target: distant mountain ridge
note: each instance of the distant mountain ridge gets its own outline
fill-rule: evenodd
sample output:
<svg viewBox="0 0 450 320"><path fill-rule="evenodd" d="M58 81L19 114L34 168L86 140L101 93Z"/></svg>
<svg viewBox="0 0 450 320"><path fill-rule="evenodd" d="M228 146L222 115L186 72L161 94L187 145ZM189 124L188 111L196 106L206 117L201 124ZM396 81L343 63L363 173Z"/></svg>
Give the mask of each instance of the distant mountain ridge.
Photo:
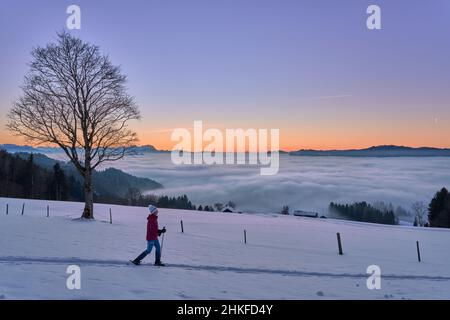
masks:
<svg viewBox="0 0 450 320"><path fill-rule="evenodd" d="M450 148L420 147L414 147L391 145L379 145L361 149L335 150L326 150L302 149L295 151L287 151L279 150L279 154L287 154L293 156L332 156L355 157L435 157L439 156L444 157L450 157ZM36 153L49 154L62 152L59 147L40 147L24 146L13 144L0 144L0 149L3 149L11 153ZM153 145L133 146L131 155L141 155L149 153L166 153L171 151L169 150L157 150Z"/></svg>
<svg viewBox="0 0 450 320"><path fill-rule="evenodd" d="M368 148L362 149L336 150L320 150L302 149L297 151L289 152L289 155L296 156L336 156L359 157L430 157L437 156L450 157L450 148L419 147L415 148L413 147L390 145L382 145L380 146L373 146Z"/></svg>

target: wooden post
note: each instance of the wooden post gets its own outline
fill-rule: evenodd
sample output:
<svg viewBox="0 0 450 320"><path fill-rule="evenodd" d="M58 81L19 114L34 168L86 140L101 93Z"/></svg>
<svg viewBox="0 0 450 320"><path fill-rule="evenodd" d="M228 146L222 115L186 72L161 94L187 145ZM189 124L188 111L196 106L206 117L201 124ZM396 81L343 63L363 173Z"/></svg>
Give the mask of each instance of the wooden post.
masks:
<svg viewBox="0 0 450 320"><path fill-rule="evenodd" d="M184 233L184 229L183 222L182 220L180 221L181 225L181 232Z"/></svg>
<svg viewBox="0 0 450 320"><path fill-rule="evenodd" d="M110 217L110 224L112 224L112 211L110 207L109 211Z"/></svg>
<svg viewBox="0 0 450 320"><path fill-rule="evenodd" d="M421 257L420 252L419 241L416 241L417 253L418 257L418 261L421 262Z"/></svg>
<svg viewBox="0 0 450 320"><path fill-rule="evenodd" d="M338 243L339 255L343 255L342 245L341 240L340 233L337 233L337 239Z"/></svg>
<svg viewBox="0 0 450 320"><path fill-rule="evenodd" d="M47 205L47 217L49 217L49 205Z"/></svg>
<svg viewBox="0 0 450 320"><path fill-rule="evenodd" d="M25 203L23 203L21 214L23 217L24 213Z"/></svg>
<svg viewBox="0 0 450 320"><path fill-rule="evenodd" d="M6 204L6 215L8 215L9 209L9 204Z"/></svg>
<svg viewBox="0 0 450 320"><path fill-rule="evenodd" d="M247 242L246 231L244 228L244 242L246 245Z"/></svg>

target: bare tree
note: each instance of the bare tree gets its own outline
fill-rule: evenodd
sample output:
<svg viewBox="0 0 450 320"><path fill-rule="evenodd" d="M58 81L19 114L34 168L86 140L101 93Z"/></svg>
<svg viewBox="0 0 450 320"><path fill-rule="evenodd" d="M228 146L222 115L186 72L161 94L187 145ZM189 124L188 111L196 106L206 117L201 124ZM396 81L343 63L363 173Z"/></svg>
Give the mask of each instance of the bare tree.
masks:
<svg viewBox="0 0 450 320"><path fill-rule="evenodd" d="M111 64L108 57L100 53L99 48L63 32L58 34L56 43L51 43L44 47L35 48L32 52L32 60L29 73L25 77L22 96L14 104L9 114L8 128L16 134L24 137L33 144L56 145L62 149L84 179L85 206L82 217L89 219L94 219L93 204L92 171L105 161L114 161L123 158L137 141L137 135L128 128L129 121L139 119L140 114L133 98L126 93L126 77L121 74L120 68Z"/></svg>
<svg viewBox="0 0 450 320"><path fill-rule="evenodd" d="M422 201L417 201L412 204L412 210L415 216L415 221L417 221L418 226L424 226L424 216L426 213L426 208Z"/></svg>

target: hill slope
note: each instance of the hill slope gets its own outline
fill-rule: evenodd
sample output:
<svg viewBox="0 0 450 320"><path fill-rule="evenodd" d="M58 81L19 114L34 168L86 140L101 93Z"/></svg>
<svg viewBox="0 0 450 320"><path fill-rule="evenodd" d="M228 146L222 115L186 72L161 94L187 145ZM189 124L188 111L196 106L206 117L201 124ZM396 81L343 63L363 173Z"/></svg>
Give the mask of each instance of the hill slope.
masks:
<svg viewBox="0 0 450 320"><path fill-rule="evenodd" d="M114 196L123 197L131 186L138 189L143 192L163 188L163 185L152 179L139 177L134 176L115 168L110 167L103 170L95 170L93 173L93 184L95 192L100 195L109 194ZM82 177L71 162L64 162L53 159L43 154L37 153L39 154L33 154L35 164L44 168L51 170L56 163L59 163L61 167L67 175L73 176L79 183L83 183ZM28 160L30 153L15 153L20 157Z"/></svg>
<svg viewBox="0 0 450 320"><path fill-rule="evenodd" d="M139 267L125 265L126 261L138 255L145 248L146 208L96 205L96 221L76 221L84 204L78 203L34 201L0 198L0 241L2 245L0 251L0 296L7 299L34 299L38 298L75 299L241 299L362 299L414 299L423 298L450 299L450 230L376 225L344 221L301 218L292 216L229 214L160 209L160 227L167 226L163 250L163 260L171 265L166 268L156 268L150 265L153 261L153 253L143 261L147 264ZM74 264L80 266L82 271L81 290L67 290L66 285L66 267ZM366 286L366 268L374 264L379 265L382 272L381 290L368 290ZM336 232L340 232L343 241L344 256L337 255ZM416 240L420 241L423 263L416 262ZM108 223L110 206L113 214L113 224ZM180 232L180 219L184 221L185 234ZM247 244L243 243L243 229L247 230ZM45 217L47 203L50 207L50 218ZM2 212L9 203L9 216ZM19 215L25 201L25 216Z"/></svg>

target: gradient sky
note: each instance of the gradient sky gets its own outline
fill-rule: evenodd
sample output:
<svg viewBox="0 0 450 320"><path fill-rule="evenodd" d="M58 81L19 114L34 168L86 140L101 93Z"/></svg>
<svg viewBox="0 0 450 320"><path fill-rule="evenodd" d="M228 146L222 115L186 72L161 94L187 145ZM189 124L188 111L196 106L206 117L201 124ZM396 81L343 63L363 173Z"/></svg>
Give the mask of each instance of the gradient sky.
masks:
<svg viewBox="0 0 450 320"><path fill-rule="evenodd" d="M1 0L0 5L0 138L0 143L24 143L5 130L6 115L12 103L20 94L20 86L27 71L31 48L55 40L56 32L65 29L67 5L78 4L82 11L82 29L72 33L101 47L102 51L109 54L113 63L121 66L129 81L129 91L140 105L142 120L133 124L143 144L152 144L159 148L170 149L175 143L170 141L171 129L179 127L191 128L194 120L203 120L206 127L229 128L280 128L281 149L292 150L301 148L340 149L386 144L450 147L450 0L393 1L336 0L178 0L83 1L43 0L37 1ZM369 31L366 27L366 9L369 4L378 4L382 11L382 30Z"/></svg>

